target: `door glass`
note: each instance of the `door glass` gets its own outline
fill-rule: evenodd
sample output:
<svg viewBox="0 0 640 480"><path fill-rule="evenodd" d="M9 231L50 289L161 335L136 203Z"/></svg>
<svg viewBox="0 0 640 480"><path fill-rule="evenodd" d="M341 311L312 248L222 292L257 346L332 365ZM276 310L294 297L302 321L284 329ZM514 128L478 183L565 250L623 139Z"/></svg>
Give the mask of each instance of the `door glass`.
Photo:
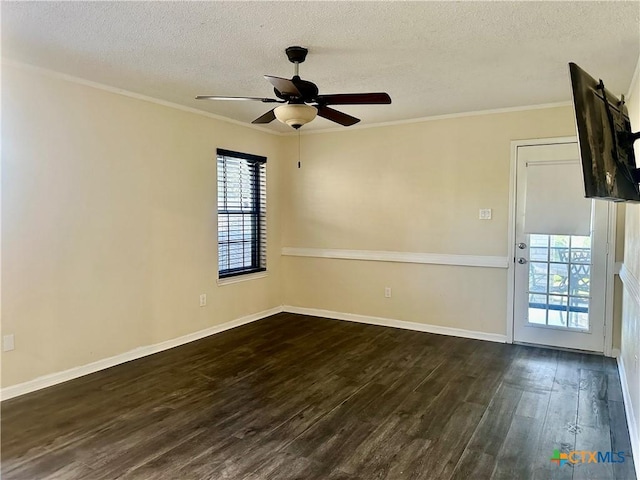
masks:
<svg viewBox="0 0 640 480"><path fill-rule="evenodd" d="M529 239L530 243L530 255L528 289L529 299L528 322L533 325L541 325L568 329L589 330L589 315L591 252L591 238L587 236L549 235L531 234Z"/></svg>

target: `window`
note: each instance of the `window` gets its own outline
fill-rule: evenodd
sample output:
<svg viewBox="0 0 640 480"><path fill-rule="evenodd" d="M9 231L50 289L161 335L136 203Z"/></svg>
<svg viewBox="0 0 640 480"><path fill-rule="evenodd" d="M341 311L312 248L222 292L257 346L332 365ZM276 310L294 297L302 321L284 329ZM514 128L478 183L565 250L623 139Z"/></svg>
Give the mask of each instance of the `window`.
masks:
<svg viewBox="0 0 640 480"><path fill-rule="evenodd" d="M531 248L529 267L529 323L587 331L589 326L590 277L591 271L591 236L548 235L533 234L529 236Z"/></svg>
<svg viewBox="0 0 640 480"><path fill-rule="evenodd" d="M217 154L218 198L218 252L219 278L224 278L257 272L266 270L266 158L253 155L218 149Z"/></svg>

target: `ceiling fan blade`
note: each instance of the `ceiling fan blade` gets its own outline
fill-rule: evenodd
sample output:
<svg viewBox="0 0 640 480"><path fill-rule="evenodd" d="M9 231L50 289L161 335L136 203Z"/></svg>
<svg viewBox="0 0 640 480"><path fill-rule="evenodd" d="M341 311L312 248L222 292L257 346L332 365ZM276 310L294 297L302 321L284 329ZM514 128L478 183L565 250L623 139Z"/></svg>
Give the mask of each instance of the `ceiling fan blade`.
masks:
<svg viewBox="0 0 640 480"><path fill-rule="evenodd" d="M369 104L391 104L391 97L386 93L380 92L378 93L355 93L345 94L319 95L317 98L317 102L323 105L346 105Z"/></svg>
<svg viewBox="0 0 640 480"><path fill-rule="evenodd" d="M345 126L350 126L360 122L360 119L328 107L321 105L317 105L317 114L322 117Z"/></svg>
<svg viewBox="0 0 640 480"><path fill-rule="evenodd" d="M281 93L286 95L300 97L301 93L293 82L293 81L288 79L277 77L265 75L264 78L268 81Z"/></svg>
<svg viewBox="0 0 640 480"><path fill-rule="evenodd" d="M194 98L200 100L221 100L244 101L260 101L264 103L284 103L284 101L275 99L268 98L250 97L237 97L221 96L203 95L199 95Z"/></svg>
<svg viewBox="0 0 640 480"><path fill-rule="evenodd" d="M275 109L272 109L261 116L257 118L250 123L254 124L266 124L276 119L274 112Z"/></svg>

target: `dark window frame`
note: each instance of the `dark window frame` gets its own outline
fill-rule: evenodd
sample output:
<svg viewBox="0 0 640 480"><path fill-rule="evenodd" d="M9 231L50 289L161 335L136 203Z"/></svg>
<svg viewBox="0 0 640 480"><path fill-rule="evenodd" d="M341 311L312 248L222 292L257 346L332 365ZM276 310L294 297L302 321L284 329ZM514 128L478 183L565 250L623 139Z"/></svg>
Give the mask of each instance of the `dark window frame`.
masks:
<svg viewBox="0 0 640 480"><path fill-rule="evenodd" d="M221 178L217 180L218 188L217 208L218 218L218 278L222 279L266 271L266 161L266 157L223 149L217 149L216 163L218 168L222 157L237 160L244 160L251 173L252 181L252 205L251 210L247 211L241 208L237 210L221 210L221 201L227 198L221 199L219 193ZM230 245L237 242L230 239L221 242L220 237L220 215L227 215L227 225L229 225L229 215L247 215L251 217L252 226L249 241L245 238L246 231L243 231L241 242L251 244L251 261L249 265L244 261L242 266L231 268L221 268L221 245L227 245L227 263L230 263Z"/></svg>

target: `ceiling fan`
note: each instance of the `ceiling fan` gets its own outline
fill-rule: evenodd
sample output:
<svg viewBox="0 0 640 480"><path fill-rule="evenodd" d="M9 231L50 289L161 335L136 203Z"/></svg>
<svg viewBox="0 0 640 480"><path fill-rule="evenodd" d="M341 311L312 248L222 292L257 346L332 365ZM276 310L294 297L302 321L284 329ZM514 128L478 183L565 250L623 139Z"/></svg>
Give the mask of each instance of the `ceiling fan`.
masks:
<svg viewBox="0 0 640 480"><path fill-rule="evenodd" d="M276 119L296 129L311 121L318 115L344 126L350 126L358 123L360 119L329 107L333 105L391 104L391 97L386 93L355 93L320 95L318 88L314 83L301 79L299 75L299 64L304 62L309 49L297 46L290 46L285 51L288 58L295 66L294 76L290 79L266 75L263 77L273 85L276 99L270 98L199 95L195 99L202 100L236 100L259 101L265 103L283 103L252 121L253 124L267 124Z"/></svg>

